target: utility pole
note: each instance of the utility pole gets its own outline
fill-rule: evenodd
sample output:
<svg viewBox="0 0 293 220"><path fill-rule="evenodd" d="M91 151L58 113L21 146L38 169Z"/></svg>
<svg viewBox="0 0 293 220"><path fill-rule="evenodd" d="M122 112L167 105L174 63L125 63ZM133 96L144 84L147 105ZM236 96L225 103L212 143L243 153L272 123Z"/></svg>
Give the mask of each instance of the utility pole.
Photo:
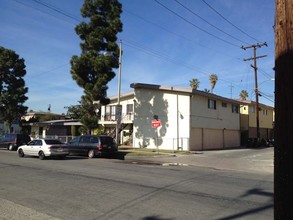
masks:
<svg viewBox="0 0 293 220"><path fill-rule="evenodd" d="M293 88L292 84L293 78L293 6L293 0L275 0L276 17L275 18L275 112L275 135L274 158L274 219L278 220L289 219L293 219L293 211L292 207L293 201L293 144L293 140L292 136L293 132L293 119L292 115L293 109Z"/></svg>
<svg viewBox="0 0 293 220"><path fill-rule="evenodd" d="M242 46L241 48L245 50L248 49L253 48L254 52L254 56L250 58L244 59L244 61L247 61L254 60L254 65L251 65L251 66L254 70L255 81L255 85L256 103L256 124L257 136L257 140L259 140L260 136L259 119L259 94L258 89L257 72L257 63L256 61L257 59L266 57L267 55L260 56L256 56L256 50L257 48L261 48L263 46L267 46L267 42L259 44L259 43L253 45L247 46L246 47Z"/></svg>
<svg viewBox="0 0 293 220"><path fill-rule="evenodd" d="M120 131L121 127L122 111L122 105L120 104L121 88L121 81L122 63L122 40L120 40L119 49L119 65L118 82L118 93L117 97L116 114L116 130L115 128L116 136L116 141L117 145L120 145Z"/></svg>

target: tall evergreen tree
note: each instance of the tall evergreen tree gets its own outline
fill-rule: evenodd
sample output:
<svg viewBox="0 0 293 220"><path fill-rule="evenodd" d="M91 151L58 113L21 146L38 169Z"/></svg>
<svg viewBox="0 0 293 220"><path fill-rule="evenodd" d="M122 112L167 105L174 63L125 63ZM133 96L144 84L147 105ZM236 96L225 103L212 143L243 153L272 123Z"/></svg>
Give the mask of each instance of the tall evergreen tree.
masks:
<svg viewBox="0 0 293 220"><path fill-rule="evenodd" d="M25 87L25 82L23 78L25 76L26 72L25 68L24 59L20 58L18 54L14 51L0 47L0 119L4 120L5 124L11 128L11 124L15 119L19 119L21 115L25 114L28 108L23 105L28 98L26 94L29 88Z"/></svg>
<svg viewBox="0 0 293 220"><path fill-rule="evenodd" d="M94 127L92 121L96 121L95 107L92 103L99 100L101 104L107 104L111 101L107 97L108 82L112 80L115 76L113 68L119 68L119 63L118 59L119 55L119 47L117 43L117 34L122 31L122 23L120 19L120 15L122 12L122 5L116 0L84 0L84 3L81 9L81 15L87 22L82 22L76 26L75 31L82 41L80 45L81 49L81 56L73 56L71 60L71 71L72 77L80 87L84 89L84 94L81 103L85 111L80 121L89 129ZM112 54L111 56L105 55L106 54Z"/></svg>

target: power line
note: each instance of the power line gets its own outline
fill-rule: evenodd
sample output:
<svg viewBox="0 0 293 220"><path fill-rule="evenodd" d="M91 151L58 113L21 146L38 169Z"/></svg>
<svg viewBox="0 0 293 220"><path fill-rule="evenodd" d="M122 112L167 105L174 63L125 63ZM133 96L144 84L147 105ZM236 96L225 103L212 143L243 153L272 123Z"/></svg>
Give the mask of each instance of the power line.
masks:
<svg viewBox="0 0 293 220"><path fill-rule="evenodd" d="M231 25L242 33L249 37L250 38L258 42L259 43L261 42L255 38L244 31L235 25L227 19L219 12L204 0L201 1L203 2L212 10L217 14L223 19Z"/></svg>
<svg viewBox="0 0 293 220"><path fill-rule="evenodd" d="M177 60L173 58L166 54L164 54L160 51L153 50L145 47L136 42L125 39L123 39L124 43L124 45L132 47L152 56L154 56L160 59L167 61L171 63L177 64L181 66L183 66L187 68L195 71L205 76L210 76L210 72L203 70L198 67L193 66L188 64L183 61ZM240 87L234 82L230 81L220 78L218 80L226 83L236 87Z"/></svg>
<svg viewBox="0 0 293 220"><path fill-rule="evenodd" d="M156 3L160 5L167 10L183 20L188 23L194 27L207 34L215 38L232 46L240 48L239 47L239 46L230 42L215 35L207 31L202 28L201 28L190 21L186 19L182 16L177 13L169 8L168 7L157 0L154 0Z"/></svg>
<svg viewBox="0 0 293 220"><path fill-rule="evenodd" d="M76 18L72 15L68 14L70 13L64 12L64 11L60 9L55 6L51 5L47 3L47 4L42 2L38 0L32 0L38 4L42 5L54 11L67 17L78 22L81 22L81 20Z"/></svg>
<svg viewBox="0 0 293 220"><path fill-rule="evenodd" d="M76 25L76 23L71 22L67 20L63 19L59 17L56 17L56 15L48 12L48 11L41 10L40 8L36 7L33 6L26 3L22 2L18 0L14 0L15 2L24 6L27 7L31 8L40 12L44 14L49 15L57 19L67 22L71 24ZM58 13L60 13L59 11Z"/></svg>
<svg viewBox="0 0 293 220"><path fill-rule="evenodd" d="M176 3L180 5L185 9L191 13L205 22L214 28L228 36L232 38L233 38L233 39L245 44L249 44L248 43L243 41L240 39L236 37L235 37L219 28L208 21L199 15L197 14L189 8L184 5L177 0L174 0Z"/></svg>
<svg viewBox="0 0 293 220"><path fill-rule="evenodd" d="M156 23L142 17L141 16L134 13L126 9L123 10L123 11L131 15L144 21L145 22L150 24L162 30L163 30L168 33L178 37L179 38L196 44L202 47L213 51L222 55L224 55L231 58L235 59L239 61L242 61L242 59L235 57L225 53L226 52L216 50L216 49L209 47L208 46L195 41L186 37L187 36L181 35L173 31L169 30L163 26L160 25Z"/></svg>

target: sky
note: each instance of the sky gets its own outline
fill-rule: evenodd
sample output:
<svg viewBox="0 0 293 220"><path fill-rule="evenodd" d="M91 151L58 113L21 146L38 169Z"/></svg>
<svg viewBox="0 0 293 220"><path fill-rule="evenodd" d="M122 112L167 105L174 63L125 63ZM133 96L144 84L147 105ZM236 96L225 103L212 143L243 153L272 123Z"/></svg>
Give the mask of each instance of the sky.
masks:
<svg viewBox="0 0 293 220"><path fill-rule="evenodd" d="M118 34L118 43L122 40L122 62L121 93L133 91L130 87L130 83L145 83L182 88L190 88L190 79L199 79L199 90L210 89L209 74L215 74L219 77L213 92L218 95L229 98L238 98L241 91L246 90L249 95L248 99L255 101L255 82L253 60L243 61L254 56L253 48L241 49L253 45L267 43L267 46L257 47L256 56L268 55L266 57L257 59L257 73L259 91L261 95L259 102L274 107L274 28L275 4L273 0L146 0L119 0L123 8L121 19L123 26L123 31ZM80 40L74 29L83 19L79 14L84 0L0 0L0 46L13 50L25 61L27 74L24 79L29 90L27 94L29 99L24 103L30 110L47 112L49 105L52 113L66 113L68 106L78 104L84 90L78 86L71 76L70 69L70 60L73 55L80 55ZM117 75L108 85L108 97L116 96L118 92L118 68Z"/></svg>

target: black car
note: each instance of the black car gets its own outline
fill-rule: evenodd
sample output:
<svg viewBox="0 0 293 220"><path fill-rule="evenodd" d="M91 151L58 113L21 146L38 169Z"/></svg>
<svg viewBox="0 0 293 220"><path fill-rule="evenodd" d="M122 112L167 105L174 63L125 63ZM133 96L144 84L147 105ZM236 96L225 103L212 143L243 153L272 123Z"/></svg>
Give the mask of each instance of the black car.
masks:
<svg viewBox="0 0 293 220"><path fill-rule="evenodd" d="M118 151L118 147L115 141L111 136L101 135L97 136L93 135L84 135L82 136L78 136L72 139L69 144L67 144L69 151L71 155L85 155L89 157L90 158L92 158L96 156L101 156L105 154L110 154L114 153Z"/></svg>
<svg viewBox="0 0 293 220"><path fill-rule="evenodd" d="M31 139L29 135L25 134L5 134L0 136L0 147L2 148L6 148L11 151L13 150L17 150L20 145L27 144Z"/></svg>

